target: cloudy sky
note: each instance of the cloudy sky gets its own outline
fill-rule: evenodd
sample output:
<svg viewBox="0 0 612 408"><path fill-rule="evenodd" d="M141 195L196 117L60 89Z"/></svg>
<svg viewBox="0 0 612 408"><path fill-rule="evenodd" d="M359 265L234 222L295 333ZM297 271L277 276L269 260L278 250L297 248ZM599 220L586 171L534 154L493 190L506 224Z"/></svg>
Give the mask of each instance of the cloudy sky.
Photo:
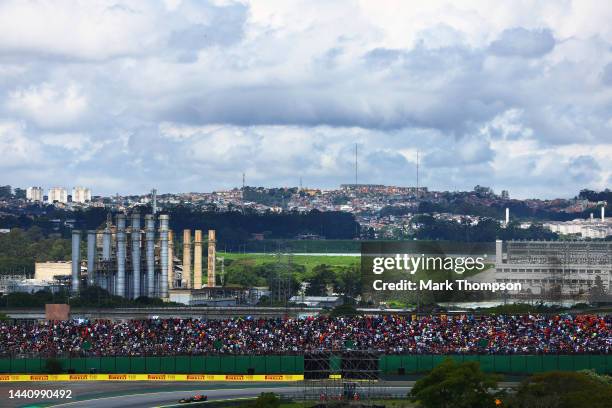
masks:
<svg viewBox="0 0 612 408"><path fill-rule="evenodd" d="M296 186L302 176L304 186L331 187L354 181L353 148L359 145L359 182L414 186L416 155L420 151L422 184L436 190L471 189L476 183L510 191L512 197L571 197L581 188L603 189L612 185L612 5L604 1L384 1L129 1L5 1L0 1L0 183L16 186L89 185L95 194L143 193L156 186L160 192L205 191L240 186L244 171L249 185Z"/></svg>

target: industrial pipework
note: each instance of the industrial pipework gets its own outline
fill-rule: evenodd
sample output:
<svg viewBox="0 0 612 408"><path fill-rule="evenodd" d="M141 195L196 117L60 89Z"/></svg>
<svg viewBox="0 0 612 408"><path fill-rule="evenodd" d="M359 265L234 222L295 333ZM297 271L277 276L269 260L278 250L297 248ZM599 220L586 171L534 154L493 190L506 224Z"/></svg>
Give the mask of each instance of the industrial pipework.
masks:
<svg viewBox="0 0 612 408"><path fill-rule="evenodd" d="M169 216L165 214L159 215L160 225L160 236L161 244L160 265L161 269L160 286L160 298L168 298L168 242L169 220Z"/></svg>
<svg viewBox="0 0 612 408"><path fill-rule="evenodd" d="M183 231L183 274L182 276L185 288L193 288L191 277L191 232L188 228Z"/></svg>
<svg viewBox="0 0 612 408"><path fill-rule="evenodd" d="M194 241L194 268L193 289L202 289L202 230L195 230Z"/></svg>
<svg viewBox="0 0 612 408"><path fill-rule="evenodd" d="M117 268L116 291L115 295L125 297L125 288L126 266L126 233L125 229L126 225L125 214L117 214Z"/></svg>
<svg viewBox="0 0 612 408"><path fill-rule="evenodd" d="M141 240L140 219L140 215L137 211L132 214L131 231L132 253L132 273L133 271L132 279L133 283L132 294L133 299L140 297L141 275L141 257L140 252Z"/></svg>
<svg viewBox="0 0 612 408"><path fill-rule="evenodd" d="M154 297L156 293L154 285L155 281L155 220L153 215L147 214L145 217L145 228L146 250L147 280L146 292L148 297Z"/></svg>
<svg viewBox="0 0 612 408"><path fill-rule="evenodd" d="M96 281L95 270L96 248L96 238L97 234L96 230L88 230L87 235L87 269L88 285L90 286L94 285Z"/></svg>
<svg viewBox="0 0 612 408"><path fill-rule="evenodd" d="M215 230L208 230L208 263L207 286L212 287L216 286L216 235Z"/></svg>
<svg viewBox="0 0 612 408"><path fill-rule="evenodd" d="M79 293L80 277L80 252L81 230L72 230L72 266L71 282L72 286L71 288L73 293Z"/></svg>
<svg viewBox="0 0 612 408"><path fill-rule="evenodd" d="M169 289L173 289L175 285L174 262L174 235L172 230L168 230L168 281Z"/></svg>

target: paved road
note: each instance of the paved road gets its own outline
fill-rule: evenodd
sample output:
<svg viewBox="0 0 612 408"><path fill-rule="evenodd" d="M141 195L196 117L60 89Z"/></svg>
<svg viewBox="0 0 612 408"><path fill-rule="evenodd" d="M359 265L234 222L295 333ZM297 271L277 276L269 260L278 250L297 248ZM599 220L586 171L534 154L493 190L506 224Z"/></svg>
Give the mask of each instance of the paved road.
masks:
<svg viewBox="0 0 612 408"><path fill-rule="evenodd" d="M202 394L207 395L210 401L217 400L254 397L263 392L274 392L280 395L292 396L303 392L303 388L294 386L282 387L239 388L225 389L207 389L187 391L178 391L156 392L118 396L104 398L99 398L60 404L52 407L61 408L117 408L129 406L131 408L144 408L157 407L176 404L178 400L184 397L196 394ZM393 394L405 394L412 388L408 386L392 387Z"/></svg>
<svg viewBox="0 0 612 408"><path fill-rule="evenodd" d="M11 408L57 404L63 404L82 400L103 398L123 395L149 393L159 393L167 391L174 391L182 393L181 397L195 394L197 390L225 389L240 388L259 388L264 384L258 383L212 383L164 382L129 381L125 382L113 381L80 381L76 382L12 382L0 383L0 408ZM72 399L66 400L57 399L53 400L45 399L10 398L12 389L13 393L19 390L67 390L71 392ZM264 385L270 387L279 387L292 384L273 383Z"/></svg>

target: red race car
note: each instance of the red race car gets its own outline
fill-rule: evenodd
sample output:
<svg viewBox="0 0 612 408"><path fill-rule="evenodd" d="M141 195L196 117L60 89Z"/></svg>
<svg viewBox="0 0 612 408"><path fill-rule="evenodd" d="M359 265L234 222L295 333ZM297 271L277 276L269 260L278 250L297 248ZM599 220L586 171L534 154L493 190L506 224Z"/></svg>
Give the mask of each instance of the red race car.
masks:
<svg viewBox="0 0 612 408"><path fill-rule="evenodd" d="M200 394L189 397L183 398L178 401L180 403L185 403L200 402L207 401L207 396L205 395L198 395Z"/></svg>

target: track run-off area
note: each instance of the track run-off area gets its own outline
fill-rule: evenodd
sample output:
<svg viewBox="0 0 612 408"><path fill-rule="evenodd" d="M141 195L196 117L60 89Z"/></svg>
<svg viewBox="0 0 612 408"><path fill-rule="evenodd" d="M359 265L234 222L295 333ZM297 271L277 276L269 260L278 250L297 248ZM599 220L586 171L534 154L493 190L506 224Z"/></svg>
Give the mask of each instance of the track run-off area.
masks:
<svg viewBox="0 0 612 408"><path fill-rule="evenodd" d="M17 382L0 384L0 394L2 398L2 407L13 408L55 407L60 408L109 408L130 407L134 408L169 407L177 405L180 399L198 394L207 395L209 401L233 400L242 398L246 399L256 397L263 392L272 392L285 397L293 397L299 399L304 391L304 385L300 383L231 383L187 384L183 382L112 382L85 381L81 382L55 382L45 383ZM63 400L57 399L51 400L37 399L8 399L9 389L18 390L71 390L72 398ZM406 395L411 389L415 382L409 381L390 382L383 385L390 395Z"/></svg>

